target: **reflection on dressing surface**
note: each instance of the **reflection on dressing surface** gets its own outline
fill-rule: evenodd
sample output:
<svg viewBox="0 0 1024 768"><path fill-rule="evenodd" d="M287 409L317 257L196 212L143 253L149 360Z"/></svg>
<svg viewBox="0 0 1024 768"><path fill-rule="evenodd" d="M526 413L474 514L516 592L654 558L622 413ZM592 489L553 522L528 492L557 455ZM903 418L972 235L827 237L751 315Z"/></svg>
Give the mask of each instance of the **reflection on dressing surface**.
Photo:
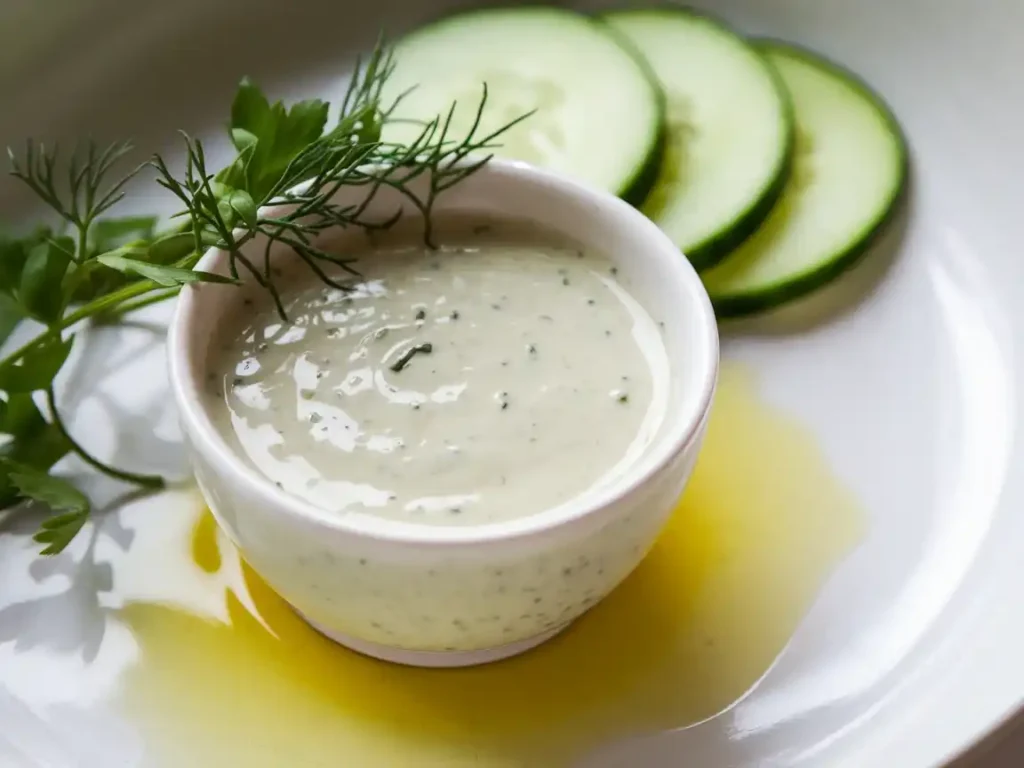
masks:
<svg viewBox="0 0 1024 768"><path fill-rule="evenodd" d="M663 421L667 400L668 364L657 325L617 281L617 270L602 256L549 241L545 235L508 224L465 225L457 238L435 251L417 243L380 246L353 265L363 274L351 292L303 284L287 304L289 322L282 323L269 305L217 352L220 373L207 382L209 410L224 435L257 469L286 490L330 511L366 513L415 522L465 526L541 512L617 478L640 457Z"/></svg>
<svg viewBox="0 0 1024 768"><path fill-rule="evenodd" d="M137 603L122 611L140 646L139 662L124 678L124 705L141 723L156 765L237 766L322 765L564 766L599 744L647 731L684 727L721 712L759 680L784 647L828 574L859 538L862 519L854 503L825 466L810 436L758 401L747 373L726 365L705 447L686 495L652 554L620 588L560 637L524 656L489 666L459 670L410 669L373 661L339 648L312 631L238 559L206 515L192 532L193 570L227 575L227 622L200 617L164 605Z"/></svg>

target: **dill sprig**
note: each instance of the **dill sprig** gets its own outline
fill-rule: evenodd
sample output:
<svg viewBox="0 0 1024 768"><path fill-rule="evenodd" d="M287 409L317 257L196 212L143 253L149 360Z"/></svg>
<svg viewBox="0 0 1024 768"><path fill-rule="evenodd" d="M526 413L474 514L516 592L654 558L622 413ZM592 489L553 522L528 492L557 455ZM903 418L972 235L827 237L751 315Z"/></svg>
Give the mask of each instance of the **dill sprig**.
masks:
<svg viewBox="0 0 1024 768"><path fill-rule="evenodd" d="M243 270L271 295L282 318L286 314L270 265L274 246L284 246L296 254L321 281L336 288L345 288L327 274L327 268L338 267L353 274L350 256L329 253L316 246L315 239L326 229L355 227L370 230L390 227L401 214L401 208L384 220L367 217L368 208L382 186L397 190L424 218L427 241L432 243L432 211L436 197L482 167L491 157L482 153L495 147L494 140L524 117L484 136L477 135L488 97L485 84L474 120L467 134L456 141L450 137L455 104L443 120L440 116L423 124L420 134L406 145L382 141L383 128L403 97L388 105L380 104L380 89L395 66L389 53L379 48L364 66L359 66L345 99L339 125L303 146L269 182L264 159L258 152L259 144L248 131L235 141L240 153L233 165L218 174L209 173L203 143L183 133L187 156L184 177L177 179L160 157L154 159L159 184L172 192L183 204L194 235L228 252L230 276L238 281ZM261 234L266 242L260 264L242 252L243 245ZM342 204L336 201L337 193L344 187L366 188L360 204ZM415 192L414 183L426 176L426 193Z"/></svg>
<svg viewBox="0 0 1024 768"><path fill-rule="evenodd" d="M236 155L226 168L211 170L202 141L183 132L185 166L177 174L162 156L118 172L132 148L128 141L101 148L91 142L77 146L62 164L60 149L29 141L20 155L8 149L12 173L57 215L58 227L43 226L22 237L0 237L0 344L25 318L39 322L43 330L0 360L0 431L10 437L0 448L0 509L26 500L41 503L54 510L35 537L47 555L61 551L87 522L91 508L87 497L69 481L50 473L54 465L67 454L76 454L88 465L110 477L148 489L162 488L164 478L131 472L103 462L72 436L59 414L53 379L68 360L78 326L84 321L109 320L175 296L182 285L193 282L240 282L247 275L269 293L282 317L286 313L271 262L282 249L294 253L318 279L333 287L346 287L333 276L338 269L355 274L349 257L325 251L316 244L325 229L357 227L369 231L392 226L401 214L401 207L382 219L368 215L370 204L381 189L393 189L424 217L426 239L432 244L431 214L438 196L484 166L498 136L519 120L486 135L478 135L488 96L485 85L471 129L464 136L453 137L454 104L447 114L422 123L418 136L403 145L382 138L402 98L382 104L383 87L395 66L391 51L381 42L365 60L357 63L334 127L327 127L329 105L320 99L272 105L256 85L243 78L232 105L229 128ZM125 197L127 185L148 167L181 205L173 226L159 231L156 216L108 217L108 213ZM196 263L210 246L225 250L230 261L227 276L195 270ZM358 204L339 202L338 192L352 186L364 191ZM258 237L266 241L259 256L244 247ZM37 405L33 393L42 393L45 414Z"/></svg>

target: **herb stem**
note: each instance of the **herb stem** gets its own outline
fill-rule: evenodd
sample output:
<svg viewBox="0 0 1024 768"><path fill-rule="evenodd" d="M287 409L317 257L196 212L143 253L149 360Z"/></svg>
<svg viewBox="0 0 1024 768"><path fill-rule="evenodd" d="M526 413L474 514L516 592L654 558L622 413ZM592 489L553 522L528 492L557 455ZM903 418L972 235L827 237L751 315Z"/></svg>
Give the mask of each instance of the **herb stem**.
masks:
<svg viewBox="0 0 1024 768"><path fill-rule="evenodd" d="M155 284L151 281L147 280L133 284L88 303L77 310L67 315L60 321L54 324L50 331L55 333L63 330L91 317L153 290ZM43 333L10 354L0 361L0 373L11 367L19 360L37 347L45 343L49 337L47 333Z"/></svg>
<svg viewBox="0 0 1024 768"><path fill-rule="evenodd" d="M72 326L99 313L117 306L129 300L148 293L154 289L155 283L149 280L144 280L125 287L86 304L63 318L58 327L62 330Z"/></svg>
<svg viewBox="0 0 1024 768"><path fill-rule="evenodd" d="M126 301L106 313L103 318L103 322L114 322L125 315L151 305L157 304L177 296L180 292L180 287L176 286L163 290L154 292L149 296L144 295L133 301L132 300Z"/></svg>
<svg viewBox="0 0 1024 768"><path fill-rule="evenodd" d="M46 388L46 399L53 424L76 453L90 466L108 476L125 482L153 490L158 490L165 487L165 481L161 476L140 474L117 469L105 464L97 459L82 446L71 436L58 411L53 387Z"/></svg>
<svg viewBox="0 0 1024 768"><path fill-rule="evenodd" d="M78 232L78 239L77 252L74 256L74 261L80 265L84 263L87 257L89 222L83 222L77 226Z"/></svg>

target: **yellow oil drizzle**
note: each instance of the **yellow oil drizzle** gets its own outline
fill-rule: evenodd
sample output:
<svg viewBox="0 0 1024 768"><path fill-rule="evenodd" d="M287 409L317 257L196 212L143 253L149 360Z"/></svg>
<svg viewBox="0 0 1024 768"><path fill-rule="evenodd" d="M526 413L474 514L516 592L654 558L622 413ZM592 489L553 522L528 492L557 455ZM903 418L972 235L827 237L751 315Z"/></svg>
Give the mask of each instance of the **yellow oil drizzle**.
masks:
<svg viewBox="0 0 1024 768"><path fill-rule="evenodd" d="M256 575L243 566L245 585L258 618L229 590L230 624L210 621L163 606L134 603L123 614L139 641L142 660L128 675L123 701L141 723L154 753L169 766L453 766L558 766L603 742L641 731L687 726L724 710L759 680L785 646L829 572L860 538L862 517L849 494L837 483L807 432L757 399L752 378L738 367L725 368L705 448L688 491L656 549L625 584L566 633L528 655L499 664L463 670L418 670L369 660L335 646L306 627ZM205 514L194 529L193 553L200 568L219 568L223 540Z"/></svg>
<svg viewBox="0 0 1024 768"><path fill-rule="evenodd" d="M193 562L203 571L207 573L216 573L222 567L222 560L217 535L217 523L211 514L202 514L196 524L191 538L192 544L192 550L191 554Z"/></svg>

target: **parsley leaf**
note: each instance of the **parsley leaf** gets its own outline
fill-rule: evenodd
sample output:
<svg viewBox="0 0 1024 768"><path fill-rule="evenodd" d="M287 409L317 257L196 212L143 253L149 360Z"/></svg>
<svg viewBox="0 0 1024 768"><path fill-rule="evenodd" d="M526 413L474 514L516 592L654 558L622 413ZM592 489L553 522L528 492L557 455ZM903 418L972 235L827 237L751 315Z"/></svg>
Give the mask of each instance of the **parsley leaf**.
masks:
<svg viewBox="0 0 1024 768"><path fill-rule="evenodd" d="M33 467L4 459L0 466L22 498L28 499L47 505L56 514L43 522L40 529L33 537L35 541L47 545L41 552L45 555L56 554L63 550L78 533L88 519L91 507L88 498L68 481L48 474Z"/></svg>
<svg viewBox="0 0 1024 768"><path fill-rule="evenodd" d="M0 290L10 293L19 284L22 270L27 256L26 244L30 242L28 238L23 239L10 237L0 234Z"/></svg>
<svg viewBox="0 0 1024 768"><path fill-rule="evenodd" d="M69 355L73 342L73 336L69 336L66 340L51 337L31 349L15 364L0 368L0 389L9 393L27 393L48 388Z"/></svg>
<svg viewBox="0 0 1024 768"><path fill-rule="evenodd" d="M208 272L155 264L111 253L98 257L98 261L106 266L123 272L139 274L162 286L170 287L197 282L225 283L232 284L238 282L230 277Z"/></svg>
<svg viewBox="0 0 1024 768"><path fill-rule="evenodd" d="M72 260L74 249L74 241L66 236L47 240L34 246L28 254L21 273L18 294L20 301L30 316L47 325L51 325L61 318L65 304L62 282Z"/></svg>
<svg viewBox="0 0 1024 768"><path fill-rule="evenodd" d="M248 227L252 229L256 229L258 225L258 209L256 204L251 195L243 190L237 189L232 189L224 196L224 202L229 206L231 211Z"/></svg>
<svg viewBox="0 0 1024 768"><path fill-rule="evenodd" d="M17 301L7 294L0 293L0 346L4 343L24 317L24 313Z"/></svg>
<svg viewBox="0 0 1024 768"><path fill-rule="evenodd" d="M187 257L195 251L196 241L193 232L174 232L160 237L150 244L146 253L145 261L159 265L170 265Z"/></svg>
<svg viewBox="0 0 1024 768"><path fill-rule="evenodd" d="M71 445L57 427L45 420L35 403L30 393L9 394L0 424L0 432L14 438L0 447L0 457L32 465L38 469L48 469L71 450Z"/></svg>
<svg viewBox="0 0 1024 768"><path fill-rule="evenodd" d="M102 219L95 222L90 231L90 237L93 251L97 254L115 250L135 241L148 241L154 238L158 217L154 216L133 216L118 218Z"/></svg>
<svg viewBox="0 0 1024 768"><path fill-rule="evenodd" d="M246 77L240 84L232 106L230 132L232 141L240 154L236 162L225 171L223 181L232 187L246 190L256 202L262 203L295 157L321 136L327 121L329 104L320 100L300 101L288 109L280 101L271 104L259 88Z"/></svg>

